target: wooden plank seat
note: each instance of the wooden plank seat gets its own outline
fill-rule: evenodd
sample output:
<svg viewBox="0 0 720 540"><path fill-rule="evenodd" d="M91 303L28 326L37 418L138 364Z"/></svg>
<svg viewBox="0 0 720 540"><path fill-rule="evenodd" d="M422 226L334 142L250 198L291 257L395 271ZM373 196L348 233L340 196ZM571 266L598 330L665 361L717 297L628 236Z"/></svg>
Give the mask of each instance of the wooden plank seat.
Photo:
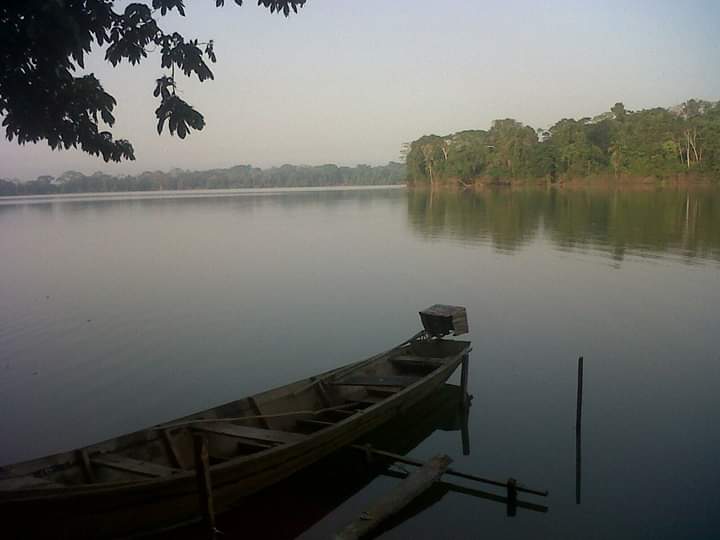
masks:
<svg viewBox="0 0 720 540"><path fill-rule="evenodd" d="M388 359L391 363L399 367L406 368L419 368L426 369L430 368L435 369L444 365L444 361L439 358L426 357L411 355L399 355Z"/></svg>
<svg viewBox="0 0 720 540"><path fill-rule="evenodd" d="M90 457L90 463L94 466L98 466L105 467L149 477L165 477L184 472L183 470L145 461L138 460L115 454L98 454Z"/></svg>
<svg viewBox="0 0 720 540"><path fill-rule="evenodd" d="M423 377L408 375L385 375L381 376L351 375L332 382L333 385L358 386L398 386L402 387L409 386Z"/></svg>
<svg viewBox="0 0 720 540"><path fill-rule="evenodd" d="M299 441L305 439L306 435L291 432L260 428L239 425L226 422L214 422L203 425L194 426L195 430L227 436L253 440L265 441L277 443L290 443Z"/></svg>

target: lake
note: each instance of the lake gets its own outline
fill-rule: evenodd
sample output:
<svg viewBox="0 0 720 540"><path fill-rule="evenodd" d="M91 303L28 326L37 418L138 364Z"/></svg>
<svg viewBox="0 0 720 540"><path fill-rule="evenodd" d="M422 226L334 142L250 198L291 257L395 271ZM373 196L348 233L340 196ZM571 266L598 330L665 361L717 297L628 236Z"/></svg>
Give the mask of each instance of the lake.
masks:
<svg viewBox="0 0 720 540"><path fill-rule="evenodd" d="M395 189L269 190L0 199L0 407L0 465L95 442L282 384L386 349L419 330L418 310L438 302L467 306L473 350L470 365L470 455L462 456L459 431L435 431L410 452L421 459L448 452L457 469L550 490L549 498L521 497L550 507L546 514L521 510L511 519L503 505L450 492L383 534L382 538L716 538L720 526L720 188L590 189L500 189L471 193L411 191ZM307 531L302 538L326 538L398 480L381 477L368 483ZM577 358L584 356L581 504L576 504L575 438Z"/></svg>

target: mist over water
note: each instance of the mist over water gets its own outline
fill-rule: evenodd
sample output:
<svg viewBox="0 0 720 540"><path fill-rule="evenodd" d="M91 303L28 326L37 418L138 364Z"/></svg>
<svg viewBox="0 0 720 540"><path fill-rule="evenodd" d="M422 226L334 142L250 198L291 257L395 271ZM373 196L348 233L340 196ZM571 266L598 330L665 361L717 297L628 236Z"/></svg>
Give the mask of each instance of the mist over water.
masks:
<svg viewBox="0 0 720 540"><path fill-rule="evenodd" d="M273 191L65 199L0 200L0 407L0 465L79 446L225 402L381 351L418 330L417 310L437 302L467 306L474 350L471 356L470 390L474 397L470 415L471 455L462 457L458 432L435 432L411 453L423 459L443 451L455 458L455 468L550 490L548 515L521 511L509 520L503 506L450 493L383 536L387 538L474 537L481 533L504 538L712 538L719 528L720 439L717 391L720 380L717 310L720 300L720 191L716 187L641 191L504 189L471 193L412 191L398 189ZM394 481L378 478L305 534L307 538L326 536ZM585 355L582 505L575 505L575 403L577 356Z"/></svg>

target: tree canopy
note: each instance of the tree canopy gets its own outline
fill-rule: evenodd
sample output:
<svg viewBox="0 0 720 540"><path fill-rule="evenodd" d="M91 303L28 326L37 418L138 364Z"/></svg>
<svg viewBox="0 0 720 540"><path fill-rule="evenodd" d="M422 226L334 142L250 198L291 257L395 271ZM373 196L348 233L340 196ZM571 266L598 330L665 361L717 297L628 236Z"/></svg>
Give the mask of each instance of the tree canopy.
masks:
<svg viewBox="0 0 720 540"><path fill-rule="evenodd" d="M114 67L124 61L135 65L147 58L151 48L159 51L161 68L166 71L155 81L154 96L160 100L156 112L158 134L167 126L170 132L183 138L192 130L202 130L205 124L202 114L176 94L175 70L203 81L214 78L208 64L217 61L212 40L204 42L161 28L160 18L172 12L185 16L185 0L148 0L128 3L122 12L116 10L116 0L4 0L0 5L0 114L7 138L22 144L44 140L54 149L76 148L109 161L134 160L134 149L128 140L114 138L110 130L115 123L114 110L116 99L105 91L100 81L92 74L82 74L86 55L97 48L104 48L106 61ZM305 4L306 0L258 0L258 5L287 16ZM225 0L214 0L216 7L222 7ZM242 6L243 0L234 0L235 4Z"/></svg>
<svg viewBox="0 0 720 540"><path fill-rule="evenodd" d="M466 183L479 178L495 181L546 179L551 181L602 176L666 177L686 173L720 177L720 102L715 103L692 99L672 109L654 108L635 112L628 111L622 103L617 103L607 112L593 118L562 119L547 130L535 130L512 119L495 120L489 130L469 130L445 136L429 135L421 137L410 144L406 159L409 183L428 184L455 182Z"/></svg>

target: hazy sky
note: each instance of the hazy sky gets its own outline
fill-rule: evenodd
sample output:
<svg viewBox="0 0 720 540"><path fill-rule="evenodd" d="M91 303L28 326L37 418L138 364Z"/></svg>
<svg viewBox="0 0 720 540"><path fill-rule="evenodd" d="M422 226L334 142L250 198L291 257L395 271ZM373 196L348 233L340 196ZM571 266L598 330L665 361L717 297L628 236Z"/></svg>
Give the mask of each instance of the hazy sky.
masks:
<svg viewBox="0 0 720 540"><path fill-rule="evenodd" d="M72 169L87 173L99 170L120 174L175 167L199 169L250 163L262 167L284 164L359 163L380 164L398 158L401 143L428 133L445 134L463 129L488 127L492 119L512 117L536 127L546 127L563 117L594 116L621 100L631 109L674 105L690 97L720 100L720 41L715 34L720 17L720 1L592 1L374 0L310 0L300 14L285 19L255 6L252 0L240 9L229 0L218 10L211 0L190 0L186 17L164 17L161 26L204 39L214 39L218 61L213 67L216 79L202 84L181 79L182 96L205 115L207 128L184 139L156 134L154 80L161 72L158 55L152 55L139 67L110 67L97 53L87 65L118 100L114 136L128 138L134 144L137 161L111 165L77 151L52 152L45 143L20 147L3 139L0 143L0 177L28 179Z"/></svg>

